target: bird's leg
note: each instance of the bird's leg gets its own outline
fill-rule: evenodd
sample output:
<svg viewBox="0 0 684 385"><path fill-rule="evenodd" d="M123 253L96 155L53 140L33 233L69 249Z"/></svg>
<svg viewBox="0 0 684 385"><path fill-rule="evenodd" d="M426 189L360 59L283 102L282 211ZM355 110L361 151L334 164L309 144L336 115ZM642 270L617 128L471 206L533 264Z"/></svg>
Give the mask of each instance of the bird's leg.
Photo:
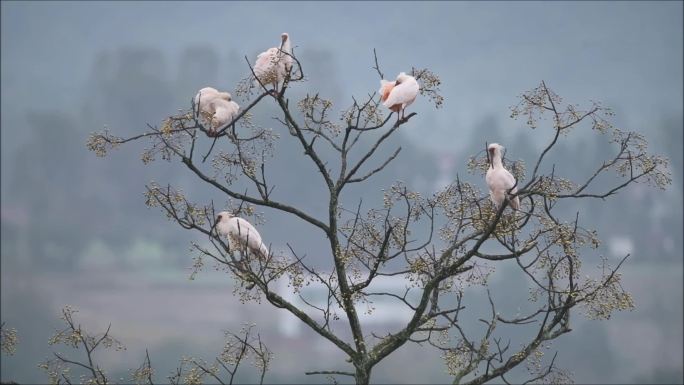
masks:
<svg viewBox="0 0 684 385"><path fill-rule="evenodd" d="M232 139L237 140L236 130L235 123L234 121L231 126L231 130L230 134L232 135L228 135L228 133L225 134L227 134L226 136L230 139L232 136Z"/></svg>
<svg viewBox="0 0 684 385"><path fill-rule="evenodd" d="M248 290L252 290L256 283L249 278L249 273L250 269L247 255L248 251L246 247L240 251L241 257L238 262L239 266L238 271L240 271L239 277L241 282L239 283L243 286Z"/></svg>
<svg viewBox="0 0 684 385"><path fill-rule="evenodd" d="M251 252L253 254L249 246L245 245L243 252L243 257L240 261L243 263L244 269L248 272L246 273L242 283L247 291L251 290L255 287L256 283L255 281L251 279L249 274L252 270L249 263L249 256Z"/></svg>

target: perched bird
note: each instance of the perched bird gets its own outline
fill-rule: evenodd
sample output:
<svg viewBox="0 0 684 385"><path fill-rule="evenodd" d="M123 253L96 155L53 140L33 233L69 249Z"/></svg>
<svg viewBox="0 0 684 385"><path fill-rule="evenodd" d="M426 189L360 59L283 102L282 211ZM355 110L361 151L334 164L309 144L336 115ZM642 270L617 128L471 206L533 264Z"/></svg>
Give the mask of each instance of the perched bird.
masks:
<svg viewBox="0 0 684 385"><path fill-rule="evenodd" d="M486 182L489 188L490 193L490 197L494 204L499 208L505 199L509 198L510 206L517 211L520 207L519 196L511 198L506 196L508 190L512 188L511 193L517 193L517 187L513 188L516 184L515 177L509 171L504 168L502 161L502 150L504 147L497 143L493 143L488 146L488 155L490 166L486 174Z"/></svg>
<svg viewBox="0 0 684 385"><path fill-rule="evenodd" d="M266 51L259 54L253 69L257 79L265 86L271 83L274 87L274 91L278 89L278 84L284 80L292 67L293 63L291 44L288 33L281 34L281 43L280 47L274 47L270 48Z"/></svg>
<svg viewBox="0 0 684 385"><path fill-rule="evenodd" d="M222 211L217 215L214 226L217 228L219 234L226 237L229 243L229 246L232 251L237 250L250 255L254 255L258 258L264 260L268 257L269 253L268 249L262 241L260 234L257 231L249 222L241 218L237 217L226 211ZM244 287L248 290L254 289L255 282L250 279L246 279L249 283ZM242 263L247 264L247 261L242 260Z"/></svg>
<svg viewBox="0 0 684 385"><path fill-rule="evenodd" d="M220 235L227 237L231 250L236 250L241 251L245 250L261 259L267 258L269 251L257 230L247 220L237 217L226 211L222 211L216 217L215 226Z"/></svg>
<svg viewBox="0 0 684 385"><path fill-rule="evenodd" d="M221 92L212 87L204 87L198 91L194 98L194 102L198 109L200 119L205 126L209 126L208 131L216 131L215 128L231 121L238 112L232 113L232 111L240 107L236 103L232 101L232 97L230 93L226 92ZM216 118L217 107L224 106ZM214 119L224 123L218 124L214 123ZM230 107L226 108L226 103L230 104Z"/></svg>
<svg viewBox="0 0 684 385"><path fill-rule="evenodd" d="M381 87L379 91L383 105L395 112L401 111L401 118L403 118L405 108L414 102L419 91L419 87L418 83L414 77L401 72L394 82L385 80L381 80Z"/></svg>
<svg viewBox="0 0 684 385"><path fill-rule="evenodd" d="M214 111L211 120L210 132L215 135L225 125L231 122L238 114L239 106L236 102L218 97L210 101L210 109Z"/></svg>

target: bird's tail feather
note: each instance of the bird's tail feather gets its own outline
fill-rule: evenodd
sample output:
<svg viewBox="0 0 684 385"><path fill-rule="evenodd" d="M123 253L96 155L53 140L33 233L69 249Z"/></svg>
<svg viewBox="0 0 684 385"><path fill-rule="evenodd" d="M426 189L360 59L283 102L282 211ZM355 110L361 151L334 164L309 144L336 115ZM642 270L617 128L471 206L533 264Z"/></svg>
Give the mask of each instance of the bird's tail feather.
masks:
<svg viewBox="0 0 684 385"><path fill-rule="evenodd" d="M265 259L268 258L269 254L269 250L263 243L260 248L259 252L261 255L261 257Z"/></svg>
<svg viewBox="0 0 684 385"><path fill-rule="evenodd" d="M520 201L518 196L515 196L510 202L512 208L516 210L519 210L520 208Z"/></svg>

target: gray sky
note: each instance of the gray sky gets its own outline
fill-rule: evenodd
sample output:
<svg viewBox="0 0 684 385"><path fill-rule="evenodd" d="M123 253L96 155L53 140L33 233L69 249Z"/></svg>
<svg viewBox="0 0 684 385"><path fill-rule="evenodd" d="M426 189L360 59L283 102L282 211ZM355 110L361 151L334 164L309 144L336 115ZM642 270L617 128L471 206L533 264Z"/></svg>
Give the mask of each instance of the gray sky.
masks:
<svg viewBox="0 0 684 385"><path fill-rule="evenodd" d="M437 119L464 132L486 112L497 111L502 119L518 94L544 80L569 99L599 99L619 109L624 119L638 126L646 125L665 111L680 111L682 102L682 2L419 2L301 2L261 2L254 4L235 2L149 2L145 3L77 2L4 2L2 15L3 85L4 104L37 105L30 83L39 82L43 97L51 102L45 108L64 109L72 105L72 98L88 89L85 81L97 53L114 51L125 46L148 46L160 49L172 62L182 48L192 44L211 44L224 56L232 49L242 56L272 45L280 32L288 31L299 48L324 47L332 50L338 65L339 73L354 95L367 92L369 82L375 88L375 74L369 69L373 47L378 49L386 73L397 73L411 66L428 66L442 76L448 112L439 113Z"/></svg>
<svg viewBox="0 0 684 385"><path fill-rule="evenodd" d="M35 382L35 362L50 350L40 329L55 325L59 307L73 300L82 307L85 319L95 322L113 318L132 342L130 350L137 353L164 340L176 329L191 330L192 319L173 319L173 308L163 308L166 284L193 302L184 276L190 263L185 242L181 251L161 235L182 232L156 212L144 210L141 195L145 181L156 178L157 167L131 173L124 158L138 156L136 151L121 150L117 158L97 159L84 148L87 134L107 125L114 130L137 131L186 105L193 93L178 95L177 77L183 52L193 46L211 47L219 57L218 85L233 92L235 80L247 74L242 56L253 60L257 53L277 44L281 32L288 32L299 54L323 53L329 55L328 72L314 70L302 90L311 91L334 84L342 100L336 100L339 109L379 88L372 53L375 47L387 78L414 67L427 67L441 76L444 108L436 111L426 99L418 99L412 107L422 121L400 133L428 161L421 167L434 169L438 153L455 155L457 172L464 172L463 159L476 151L468 147L484 127L497 125L501 143L513 140L525 123L509 119L510 109L521 93L544 82L568 101L582 103L597 100L614 109L618 125L652 136L653 152L673 155L674 185L657 198L649 198L635 211L658 207L656 219L620 226L604 219L606 237L628 238L654 231L661 238L639 245L634 264L627 266L625 276L638 301L638 309L601 324L578 320L579 336L566 339L559 347L566 355L563 364L574 369L579 382L629 382L681 378L682 258L647 263L664 250L668 256L681 255L682 201L681 155L683 88L683 2L560 2L115 2L1 2L1 142L3 218L13 216L18 207L30 217L42 214L23 201L23 194L48 207L88 218L93 213L112 218L112 228L76 219L53 230L55 239L41 249L32 246L31 227L15 232L14 225L3 220L2 318L17 323L26 314L37 317L23 329L25 351L15 358L28 364L11 367L3 357L3 367L19 382ZM141 253L161 261L171 252L179 259L168 271L153 261L140 276L155 275L161 286L134 286L125 273L104 279L107 285L91 278L86 292L66 274L49 271L31 277L32 260L22 253L22 247L40 251L46 260L55 261L70 237L88 230L75 258L86 259L93 255L125 259L135 266ZM94 82L103 56L118 58L131 47L162 54L156 73L163 90L146 90L125 74L115 79L132 81L130 95L158 95L134 112L127 104L107 105L112 90L98 89ZM77 144L60 158L48 159L45 166L20 164L21 152L44 147L62 133ZM209 345L224 316L241 322L229 309L238 305L236 300L217 294L217 310L207 313L197 337ZM83 207L88 197L58 181L51 184L21 175L60 175L59 169L75 179L85 178L91 195L101 194L108 206ZM52 112L66 119L65 123L36 125L30 116L38 112ZM279 220L273 217L265 229L280 246L287 240L274 228ZM127 233L126 222L147 224L141 235ZM143 290L156 307L148 309L135 292ZM526 138L537 145L545 138L539 130ZM322 348L308 347L325 360L335 361ZM594 359L583 353L583 345L603 356ZM645 345L649 361L632 352ZM606 204L611 216L625 206ZM103 307L98 298L107 298L116 308ZM155 334L158 322L168 323L161 334ZM393 379L388 368L378 378ZM56 203L50 199L61 194L66 202ZM210 296L214 286L197 289ZM31 298L37 305L25 305L23 298ZM282 361L275 370L289 370ZM111 359L118 366L130 361Z"/></svg>

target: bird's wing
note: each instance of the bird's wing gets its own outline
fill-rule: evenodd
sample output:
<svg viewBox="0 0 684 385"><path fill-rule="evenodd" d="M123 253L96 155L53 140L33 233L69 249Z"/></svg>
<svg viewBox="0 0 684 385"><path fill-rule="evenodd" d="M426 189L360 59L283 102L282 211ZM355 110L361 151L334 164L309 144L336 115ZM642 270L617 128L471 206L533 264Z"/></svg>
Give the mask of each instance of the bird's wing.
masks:
<svg viewBox="0 0 684 385"><path fill-rule="evenodd" d="M257 60L254 66L266 67L274 64L277 59L277 55L279 51L277 48L269 48L268 50L261 53L257 56Z"/></svg>
<svg viewBox="0 0 684 385"><path fill-rule="evenodd" d="M491 189L493 174L494 170L490 167L487 171L485 177L486 182L489 188Z"/></svg>
<svg viewBox="0 0 684 385"><path fill-rule="evenodd" d="M259 62L259 60L264 60L264 56L265 57L271 53L270 49L265 51L257 55L257 62Z"/></svg>
<svg viewBox="0 0 684 385"><path fill-rule="evenodd" d="M230 103L233 108L235 112L238 112L240 107L235 101L231 101Z"/></svg>
<svg viewBox="0 0 684 385"><path fill-rule="evenodd" d="M203 98L211 94L217 94L218 90L212 87L205 87L201 89L200 89L196 95L195 98L195 103L197 103L200 99L200 97Z"/></svg>
<svg viewBox="0 0 684 385"><path fill-rule="evenodd" d="M282 51L278 49L276 49L276 61L277 59L283 68L284 66L284 70L291 68L294 61L291 55L291 54L284 50Z"/></svg>
<svg viewBox="0 0 684 385"><path fill-rule="evenodd" d="M233 229L234 233L238 238L244 242L246 241L249 248L256 250L262 250L267 249L263 243L260 235L254 226L246 220L237 217L231 219Z"/></svg>
<svg viewBox="0 0 684 385"><path fill-rule="evenodd" d="M218 96L217 96L213 98L212 98L210 104L211 102L212 107L216 109L223 108L227 108L230 104L230 102Z"/></svg>
<svg viewBox="0 0 684 385"><path fill-rule="evenodd" d="M259 76L264 73L268 71L273 64L273 57L274 53L270 49L266 51L259 54L255 63L254 67L254 71L257 76Z"/></svg>
<svg viewBox="0 0 684 385"><path fill-rule="evenodd" d="M218 108L214 114L211 121L211 125L213 129L218 130L218 129L223 127L224 125L230 121L229 115L226 109L222 108Z"/></svg>
<svg viewBox="0 0 684 385"><path fill-rule="evenodd" d="M390 107L399 104L411 104L416 97L418 90L417 83L411 82L405 82L393 87L386 100L383 104L387 107Z"/></svg>
<svg viewBox="0 0 684 385"><path fill-rule="evenodd" d="M514 188L510 188L516 185L516 180L515 178L508 170L504 169L504 173L501 174L503 174L505 179L506 179L507 190L511 189L511 192L512 193L516 193L518 190L517 186ZM510 202L512 208L518 210L520 207L520 201L518 196L515 196Z"/></svg>
<svg viewBox="0 0 684 385"><path fill-rule="evenodd" d="M514 176L507 170L503 168L502 177L505 181L506 189L509 189L516 185L516 180ZM516 192L517 190L517 185L516 188L511 191L512 192Z"/></svg>
<svg viewBox="0 0 684 385"><path fill-rule="evenodd" d="M220 127L230 122L234 119L237 114L239 109L239 105L232 101L228 102L223 99L216 99L213 104L215 111L213 118L213 127L216 128Z"/></svg>
<svg viewBox="0 0 684 385"><path fill-rule="evenodd" d="M381 86L378 92L380 96L381 100L381 102L384 102L388 97L393 88L394 88L395 83L396 82L383 79L380 82Z"/></svg>
<svg viewBox="0 0 684 385"><path fill-rule="evenodd" d="M506 192L514 186L516 182L515 178L509 171L504 168L498 168L494 169L490 167L487 172L485 177L490 193L492 199L498 206L506 195ZM518 196L511 200L511 206L515 209L519 209L520 205ZM517 186L511 190L511 193L517 193Z"/></svg>

